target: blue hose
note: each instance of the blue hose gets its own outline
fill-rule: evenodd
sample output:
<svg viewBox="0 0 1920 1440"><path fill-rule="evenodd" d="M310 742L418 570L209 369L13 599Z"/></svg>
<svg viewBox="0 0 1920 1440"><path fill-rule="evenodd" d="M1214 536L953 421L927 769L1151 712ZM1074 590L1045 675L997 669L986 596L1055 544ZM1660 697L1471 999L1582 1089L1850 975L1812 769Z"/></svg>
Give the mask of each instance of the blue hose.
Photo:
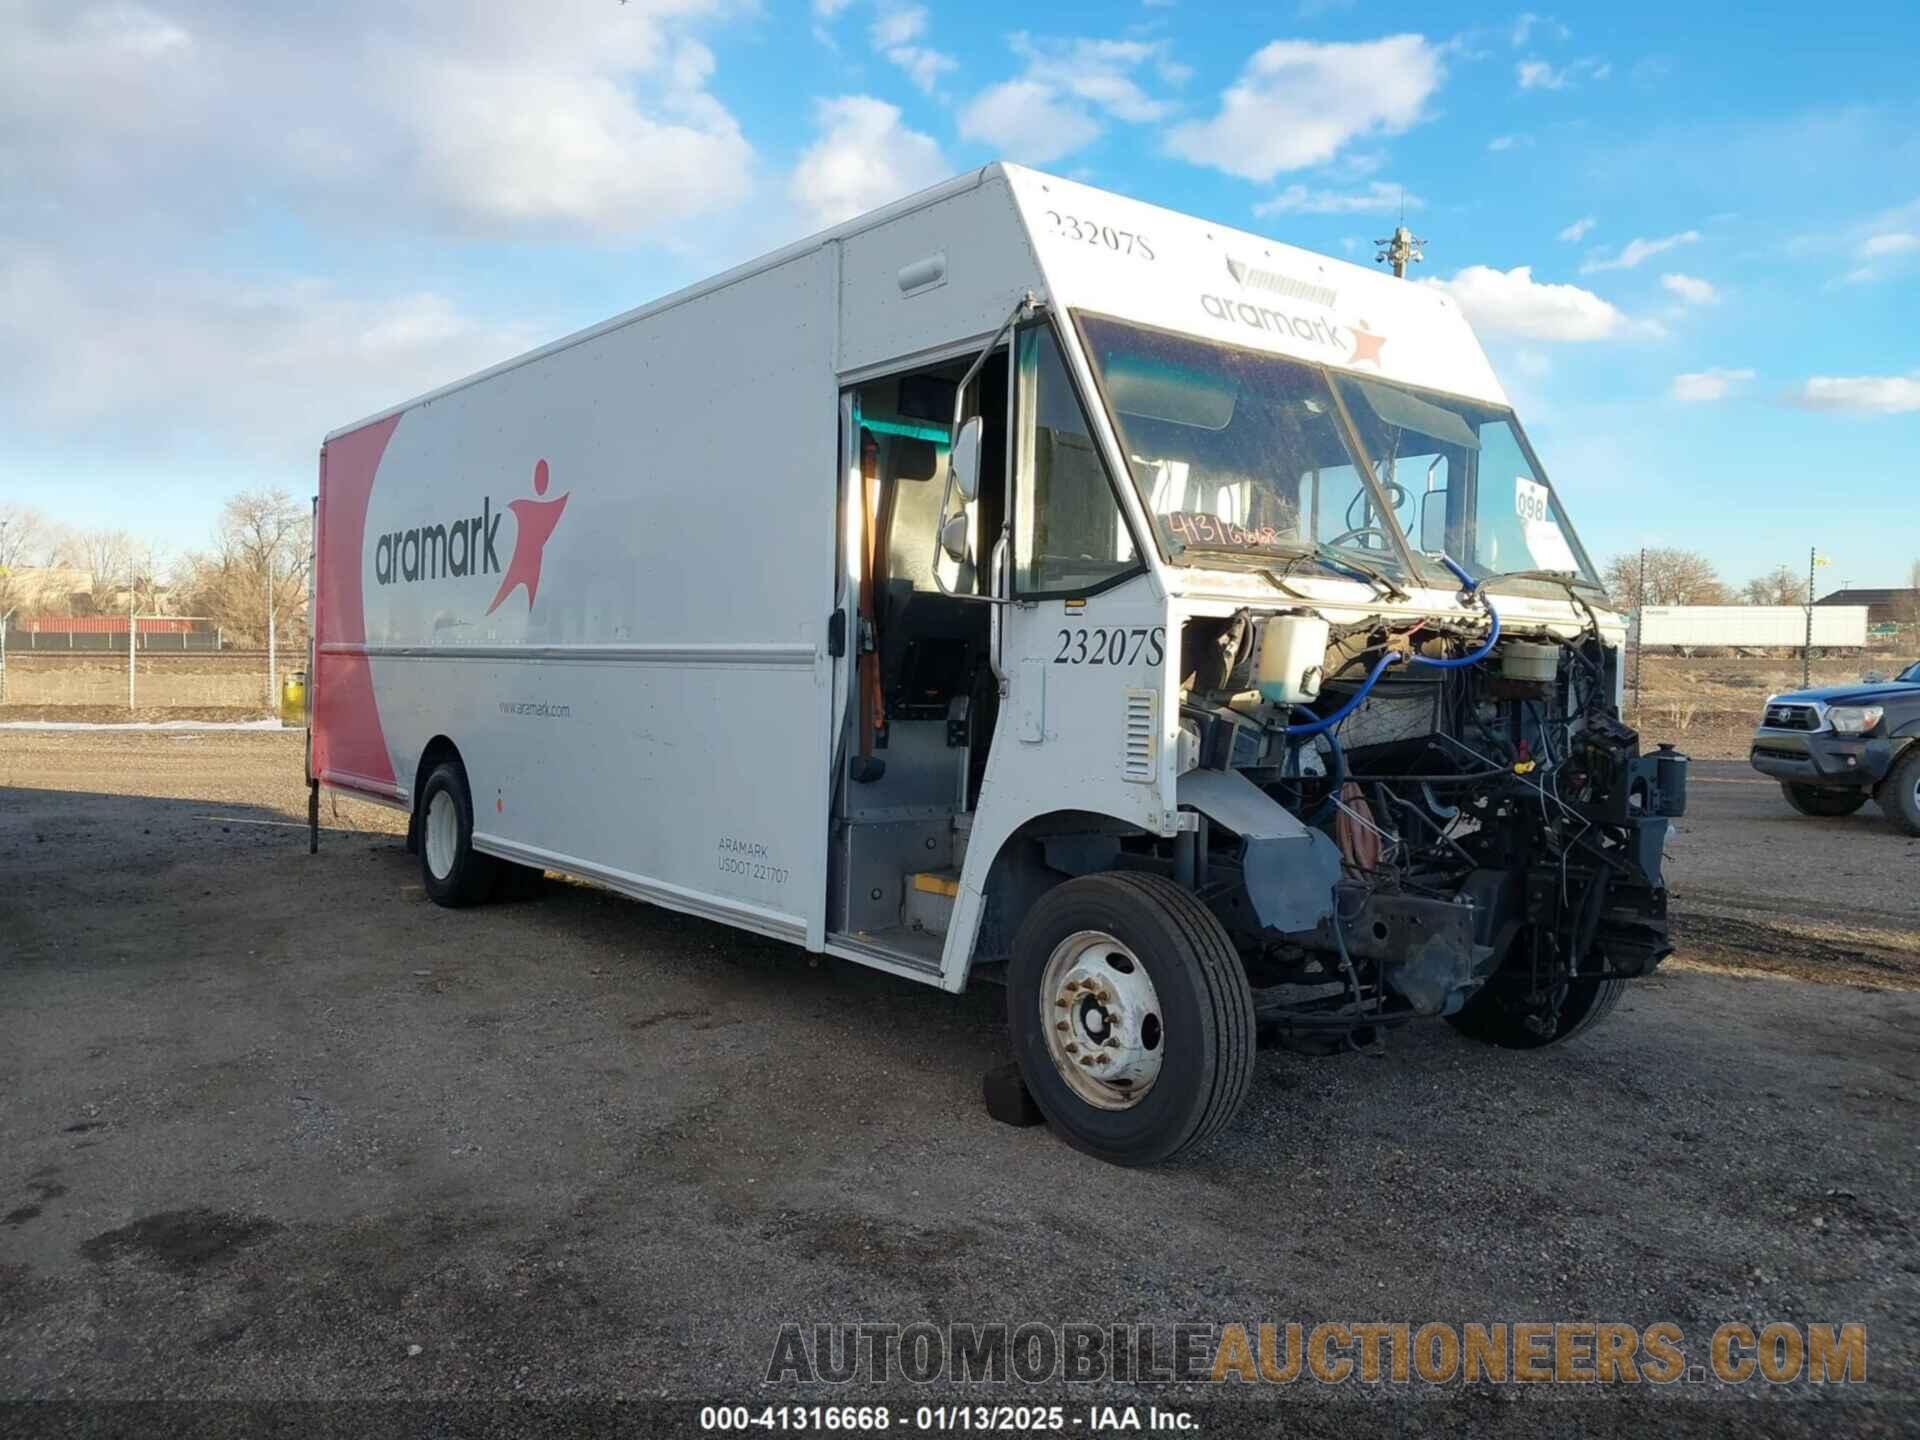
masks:
<svg viewBox="0 0 1920 1440"><path fill-rule="evenodd" d="M1486 639L1481 648L1469 655L1450 659L1426 657L1416 654L1411 657L1414 664L1446 669L1462 668L1478 663L1490 653L1500 636L1501 628L1499 614L1482 594L1481 600L1490 618L1490 628Z"/></svg>
<svg viewBox="0 0 1920 1440"><path fill-rule="evenodd" d="M1285 730L1286 735L1304 737L1325 733L1340 723L1363 702L1386 669L1402 658L1397 652L1388 651L1376 663L1354 695L1330 716L1290 725ZM1451 659L1422 656L1416 653L1408 657L1413 664L1445 669L1460 669L1479 663L1489 655L1500 637L1501 625L1499 614L1482 593L1479 597L1490 618L1489 632L1482 646L1471 654ZM1468 578L1450 559L1447 563L1465 582ZM1477 582L1469 582L1470 588L1477 589Z"/></svg>
<svg viewBox="0 0 1920 1440"><path fill-rule="evenodd" d="M1464 592L1470 594L1477 592L1480 582L1472 577L1457 563L1443 552L1439 556L1442 563L1461 581Z"/></svg>
<svg viewBox="0 0 1920 1440"><path fill-rule="evenodd" d="M1364 701L1384 671L1402 658L1397 652L1389 651L1380 658L1354 695L1330 716L1287 726L1285 733L1290 736L1306 737L1325 733L1340 723Z"/></svg>

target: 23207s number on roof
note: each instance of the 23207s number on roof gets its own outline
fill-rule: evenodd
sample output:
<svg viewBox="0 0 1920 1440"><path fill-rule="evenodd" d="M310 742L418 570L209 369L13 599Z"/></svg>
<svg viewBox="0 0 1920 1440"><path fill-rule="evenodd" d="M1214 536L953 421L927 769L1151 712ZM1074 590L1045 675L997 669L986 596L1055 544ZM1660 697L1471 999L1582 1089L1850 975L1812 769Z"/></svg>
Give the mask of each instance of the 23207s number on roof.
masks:
<svg viewBox="0 0 1920 1440"><path fill-rule="evenodd" d="M1157 258L1147 237L1139 233L1120 229L1094 220L1052 210L1045 212L1052 222L1056 232L1068 240L1106 248L1116 253L1150 261Z"/></svg>

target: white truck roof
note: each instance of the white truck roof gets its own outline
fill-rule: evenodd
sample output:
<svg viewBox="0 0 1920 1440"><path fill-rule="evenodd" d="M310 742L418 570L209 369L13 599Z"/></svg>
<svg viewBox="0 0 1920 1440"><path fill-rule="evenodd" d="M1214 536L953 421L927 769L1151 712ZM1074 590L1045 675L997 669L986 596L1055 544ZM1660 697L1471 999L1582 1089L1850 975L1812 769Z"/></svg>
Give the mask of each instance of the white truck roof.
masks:
<svg viewBox="0 0 1920 1440"><path fill-rule="evenodd" d="M1018 296L1029 289L1063 309L1079 309L1503 406L1507 398L1458 306L1438 288L1400 280L1378 271L1017 165L996 163L950 180L329 433L329 440L488 378L759 275L826 246L864 237L909 217L937 214L937 223L904 227L936 248L900 267L896 281L903 295L942 288L951 274L958 293L936 308L960 329L941 338L952 343L990 332ZM893 350L877 346L901 296L890 295L840 347L843 371L914 353L928 342L924 326L900 325Z"/></svg>

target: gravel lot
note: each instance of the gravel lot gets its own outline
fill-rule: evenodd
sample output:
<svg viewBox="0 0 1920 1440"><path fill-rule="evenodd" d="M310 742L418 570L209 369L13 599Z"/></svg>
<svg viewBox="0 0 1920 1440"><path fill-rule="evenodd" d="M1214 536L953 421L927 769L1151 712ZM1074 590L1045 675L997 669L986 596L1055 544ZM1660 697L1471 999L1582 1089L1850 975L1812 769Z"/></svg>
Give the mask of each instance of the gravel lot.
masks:
<svg viewBox="0 0 1920 1440"><path fill-rule="evenodd" d="M1868 811L1847 821L1804 820L1738 764L1697 766L1693 811L1671 846L1683 954L1591 1036L1541 1056L1495 1052L1434 1025L1397 1033L1383 1054L1322 1060L1263 1053L1254 1096L1227 1135L1172 1169L1122 1173L983 1113L979 1077L1005 1056L996 991L954 998L567 883L531 900L460 914L430 906L389 811L329 801L320 856L306 855L297 734L0 734L0 1397L482 1400L617 1396L674 1402L643 1434L688 1425L701 1401L1060 1399L1066 1390L774 1390L760 1383L783 1321L1146 1322L1608 1320L1678 1323L1693 1355L1722 1321L1865 1322L1869 1377L1863 1386L1477 1386L1099 1387L1068 1399L1195 1405L1208 1433L1912 1434L1920 1420L1919 1136L1920 849Z"/></svg>

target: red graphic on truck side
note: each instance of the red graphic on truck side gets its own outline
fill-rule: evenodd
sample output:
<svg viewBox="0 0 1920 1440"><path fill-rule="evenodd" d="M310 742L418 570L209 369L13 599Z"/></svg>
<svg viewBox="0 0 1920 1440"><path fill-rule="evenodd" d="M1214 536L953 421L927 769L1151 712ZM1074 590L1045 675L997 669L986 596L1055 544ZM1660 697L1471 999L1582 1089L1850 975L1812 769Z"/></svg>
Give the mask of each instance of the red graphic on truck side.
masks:
<svg viewBox="0 0 1920 1440"><path fill-rule="evenodd" d="M554 500L520 499L509 502L508 508L515 514L517 525L513 551L500 586L486 612L492 614L516 587L525 586L530 611L537 595L544 549L560 519L570 496L569 492ZM549 487L549 465L544 458L535 464L532 483L536 495L544 495Z"/></svg>

